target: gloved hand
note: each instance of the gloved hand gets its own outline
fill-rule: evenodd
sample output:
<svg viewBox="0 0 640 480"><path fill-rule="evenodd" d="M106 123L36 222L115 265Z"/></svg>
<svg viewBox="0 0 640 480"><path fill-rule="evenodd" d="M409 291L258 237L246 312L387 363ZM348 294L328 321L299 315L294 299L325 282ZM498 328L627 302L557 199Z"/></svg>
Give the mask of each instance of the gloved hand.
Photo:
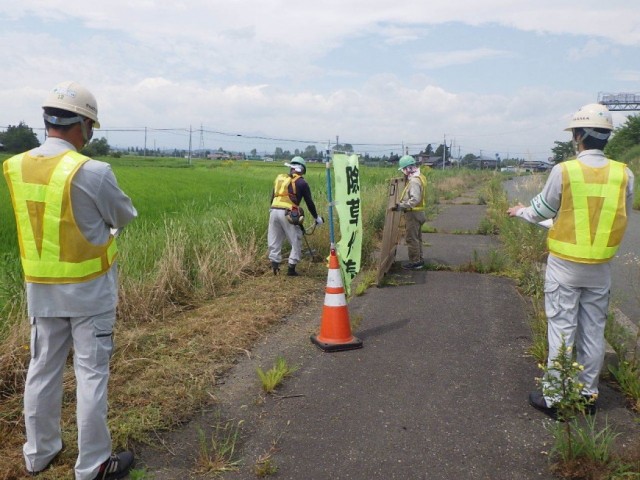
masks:
<svg viewBox="0 0 640 480"><path fill-rule="evenodd" d="M398 204L396 204L390 209L393 211L398 211L402 212L403 211L402 207Z"/></svg>
<svg viewBox="0 0 640 480"><path fill-rule="evenodd" d="M320 216L317 216L315 220L316 225L322 225L324 223L324 219Z"/></svg>

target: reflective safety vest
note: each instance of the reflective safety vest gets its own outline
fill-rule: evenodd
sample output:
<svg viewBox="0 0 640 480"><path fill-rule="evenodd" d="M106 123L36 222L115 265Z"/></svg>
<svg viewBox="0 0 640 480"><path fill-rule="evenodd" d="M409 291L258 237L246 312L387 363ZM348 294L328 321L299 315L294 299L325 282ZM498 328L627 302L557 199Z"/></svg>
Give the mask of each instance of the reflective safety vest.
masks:
<svg viewBox="0 0 640 480"><path fill-rule="evenodd" d="M297 205L298 200L296 193L296 180L302 176L295 174L292 176L288 174L281 174L276 177L274 184L274 195L271 206L273 208L286 209L290 209L293 205Z"/></svg>
<svg viewBox="0 0 640 480"><path fill-rule="evenodd" d="M604 263L614 257L622 240L627 225L626 206L626 193L628 178L625 168L625 164L610 160L607 166L595 168L584 165L576 159L562 163L562 196L557 218L548 234L548 248L555 256L579 263Z"/></svg>
<svg viewBox="0 0 640 480"><path fill-rule="evenodd" d="M426 187L427 181L425 175L421 174L418 177L422 185L422 198L420 203L416 206L406 211L421 211L425 210L426 206ZM407 182L400 198L402 200L407 192L409 188L409 180Z"/></svg>
<svg viewBox="0 0 640 480"><path fill-rule="evenodd" d="M81 232L74 218L71 201L71 181L78 170L89 158L73 151L69 151L55 157L33 157L26 153L17 155L4 162L3 169L9 188L15 214L21 259L26 281L34 283L61 284L84 282L100 276L109 270L115 259L117 252L116 242L112 235L104 245L96 245L89 242Z"/></svg>

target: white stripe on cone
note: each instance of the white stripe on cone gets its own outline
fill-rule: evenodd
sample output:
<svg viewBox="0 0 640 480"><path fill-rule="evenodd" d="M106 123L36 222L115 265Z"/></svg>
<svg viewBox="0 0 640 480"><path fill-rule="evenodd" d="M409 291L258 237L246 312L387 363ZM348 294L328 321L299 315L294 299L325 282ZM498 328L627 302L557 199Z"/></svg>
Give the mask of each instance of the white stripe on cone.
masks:
<svg viewBox="0 0 640 480"><path fill-rule="evenodd" d="M329 269L327 279L327 287L334 288L342 288L343 286L342 278L339 269Z"/></svg>
<svg viewBox="0 0 640 480"><path fill-rule="evenodd" d="M343 307L347 305L346 300L344 293L326 293L325 296L324 305L330 307Z"/></svg>

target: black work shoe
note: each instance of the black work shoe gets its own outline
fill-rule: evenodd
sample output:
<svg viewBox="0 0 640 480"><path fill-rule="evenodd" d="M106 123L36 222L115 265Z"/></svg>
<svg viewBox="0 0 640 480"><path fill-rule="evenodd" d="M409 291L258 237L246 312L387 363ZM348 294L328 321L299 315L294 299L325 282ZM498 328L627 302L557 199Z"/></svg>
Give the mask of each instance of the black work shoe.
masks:
<svg viewBox="0 0 640 480"><path fill-rule="evenodd" d="M288 264L288 268L287 273L288 276L296 276L300 275L296 272L296 265Z"/></svg>
<svg viewBox="0 0 640 480"><path fill-rule="evenodd" d="M114 480L121 479L127 476L130 471L134 466L135 462L133 452L126 451L114 454L101 465L98 474L93 480Z"/></svg>
<svg viewBox="0 0 640 480"><path fill-rule="evenodd" d="M557 408L552 406L548 406L546 401L542 393L536 391L529 394L529 404L547 415L553 419L558 421L557 412Z"/></svg>
<svg viewBox="0 0 640 480"><path fill-rule="evenodd" d="M280 265L278 262L272 261L271 260L271 264L274 275L276 275L279 273L280 269Z"/></svg>
<svg viewBox="0 0 640 480"><path fill-rule="evenodd" d="M410 262L402 265L402 268L408 270L419 270L423 268L425 264L424 265L424 261L420 260L422 261L414 262Z"/></svg>

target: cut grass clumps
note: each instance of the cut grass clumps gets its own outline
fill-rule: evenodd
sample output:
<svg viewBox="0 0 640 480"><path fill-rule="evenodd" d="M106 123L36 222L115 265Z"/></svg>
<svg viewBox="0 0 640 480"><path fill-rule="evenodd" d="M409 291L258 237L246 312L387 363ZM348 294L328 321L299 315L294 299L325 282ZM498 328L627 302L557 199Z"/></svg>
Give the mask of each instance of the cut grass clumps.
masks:
<svg viewBox="0 0 640 480"><path fill-rule="evenodd" d="M297 367L290 367L283 357L278 357L274 366L265 372L261 368L257 367L257 373L261 382L264 393L273 393L276 389L283 381L287 377L293 374L297 369Z"/></svg>
<svg viewBox="0 0 640 480"><path fill-rule="evenodd" d="M208 473L219 474L225 472L236 470L240 462L239 456L237 455L236 448L239 438L239 434L242 421L235 423L230 421L216 424L212 432L208 436L201 428L197 427L199 443L199 447L196 465L196 469L198 473Z"/></svg>
<svg viewBox="0 0 640 480"><path fill-rule="evenodd" d="M506 258L499 251L491 250L483 257L475 250L473 252L473 259L466 264L457 268L457 271L465 272L486 274L495 273L502 273L506 264Z"/></svg>

